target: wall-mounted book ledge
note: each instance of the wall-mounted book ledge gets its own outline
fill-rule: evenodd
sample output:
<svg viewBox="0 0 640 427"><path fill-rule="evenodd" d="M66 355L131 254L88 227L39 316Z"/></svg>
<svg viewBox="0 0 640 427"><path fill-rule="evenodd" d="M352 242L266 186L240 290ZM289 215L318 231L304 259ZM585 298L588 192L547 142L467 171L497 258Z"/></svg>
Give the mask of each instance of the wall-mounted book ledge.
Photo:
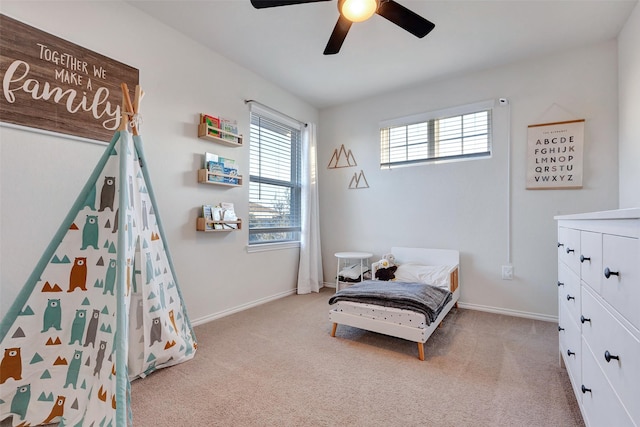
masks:
<svg viewBox="0 0 640 427"><path fill-rule="evenodd" d="M243 180L242 175L228 174L208 171L207 169L198 169L198 182L201 183L219 185L235 187L242 186Z"/></svg>
<svg viewBox="0 0 640 427"><path fill-rule="evenodd" d="M242 220L238 219L235 221L215 221L203 218L204 217L197 217L197 231L208 232L224 232L241 230L242 226Z"/></svg>
<svg viewBox="0 0 640 427"><path fill-rule="evenodd" d="M243 136L226 129L219 127L220 120L216 118L203 114L201 114L201 119L198 128L198 137L204 139L210 140L227 146L240 147L243 145ZM233 127L233 129L237 131L237 127ZM214 123L218 124L217 127Z"/></svg>

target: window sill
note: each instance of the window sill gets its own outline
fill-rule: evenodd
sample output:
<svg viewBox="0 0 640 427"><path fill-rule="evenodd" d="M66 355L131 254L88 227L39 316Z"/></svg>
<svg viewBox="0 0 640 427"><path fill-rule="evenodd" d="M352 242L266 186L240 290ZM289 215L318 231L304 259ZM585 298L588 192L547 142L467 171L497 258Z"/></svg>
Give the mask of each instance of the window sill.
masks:
<svg viewBox="0 0 640 427"><path fill-rule="evenodd" d="M249 245L247 247L247 252L249 253L269 251L278 250L300 248L300 242L282 242L280 243L272 243Z"/></svg>

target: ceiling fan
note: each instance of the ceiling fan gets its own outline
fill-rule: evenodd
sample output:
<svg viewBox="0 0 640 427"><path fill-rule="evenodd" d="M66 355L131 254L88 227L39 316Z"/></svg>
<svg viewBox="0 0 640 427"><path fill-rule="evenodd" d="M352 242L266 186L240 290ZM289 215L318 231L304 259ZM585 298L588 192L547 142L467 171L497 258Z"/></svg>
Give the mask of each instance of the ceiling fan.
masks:
<svg viewBox="0 0 640 427"><path fill-rule="evenodd" d="M392 22L419 38L426 36L436 25L393 0L338 0L338 8L340 15L324 51L325 56L338 53L353 22L362 22L377 14ZM251 0L251 4L258 9L324 1L331 0Z"/></svg>

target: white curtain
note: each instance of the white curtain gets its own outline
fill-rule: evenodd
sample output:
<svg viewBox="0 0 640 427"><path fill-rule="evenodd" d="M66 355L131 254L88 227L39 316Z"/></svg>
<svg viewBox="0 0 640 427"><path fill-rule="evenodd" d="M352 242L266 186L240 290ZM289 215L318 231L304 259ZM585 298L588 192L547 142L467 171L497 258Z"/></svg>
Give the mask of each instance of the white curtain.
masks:
<svg viewBox="0 0 640 427"><path fill-rule="evenodd" d="M302 175L301 237L300 248L300 256L297 289L297 294L307 294L313 292L318 292L323 283L319 220L318 181L316 129L316 125L310 123L302 130L302 156L303 160Z"/></svg>

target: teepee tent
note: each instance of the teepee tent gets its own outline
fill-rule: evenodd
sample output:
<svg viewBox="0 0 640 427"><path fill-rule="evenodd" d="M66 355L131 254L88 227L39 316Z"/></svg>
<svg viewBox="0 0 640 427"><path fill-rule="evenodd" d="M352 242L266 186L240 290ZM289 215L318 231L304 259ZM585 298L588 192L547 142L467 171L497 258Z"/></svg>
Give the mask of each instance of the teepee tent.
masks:
<svg viewBox="0 0 640 427"><path fill-rule="evenodd" d="M135 106L131 104L127 88L122 85L127 113L122 115L121 128L115 134L85 186L14 303L0 325L0 420L12 417L13 426L32 426L58 422L60 426L127 426L133 423L130 407L130 380L148 375L155 370L177 364L193 358L196 347L195 338L178 285L157 209L135 120L142 92L136 87ZM125 128L130 124L133 135Z"/></svg>

